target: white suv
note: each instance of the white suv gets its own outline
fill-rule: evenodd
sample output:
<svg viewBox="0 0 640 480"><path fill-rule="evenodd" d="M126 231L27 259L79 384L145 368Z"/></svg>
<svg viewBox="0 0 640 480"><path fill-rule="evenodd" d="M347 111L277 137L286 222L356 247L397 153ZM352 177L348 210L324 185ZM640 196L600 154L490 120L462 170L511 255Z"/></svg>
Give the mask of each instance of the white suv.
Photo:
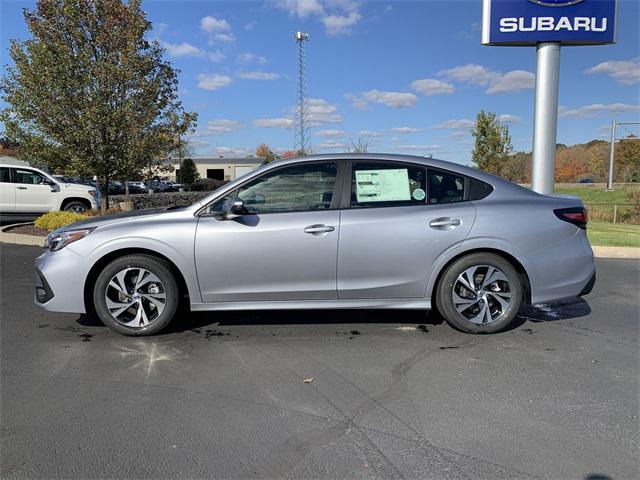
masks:
<svg viewBox="0 0 640 480"><path fill-rule="evenodd" d="M34 216L51 211L62 210L81 212L93 208L99 208L99 192L94 188L89 186L59 182L45 172L35 168L12 165L0 164L0 213L3 217L16 216Z"/></svg>

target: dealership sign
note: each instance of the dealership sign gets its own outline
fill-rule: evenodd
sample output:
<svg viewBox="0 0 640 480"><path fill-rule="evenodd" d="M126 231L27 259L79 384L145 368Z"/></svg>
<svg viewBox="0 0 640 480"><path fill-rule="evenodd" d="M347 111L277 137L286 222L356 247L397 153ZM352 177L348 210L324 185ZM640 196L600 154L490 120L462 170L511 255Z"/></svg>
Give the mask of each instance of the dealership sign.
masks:
<svg viewBox="0 0 640 480"><path fill-rule="evenodd" d="M484 0L483 15L482 43L486 45L512 45L529 46L544 42L555 42L565 45L593 45L615 43L616 15L617 0Z"/></svg>

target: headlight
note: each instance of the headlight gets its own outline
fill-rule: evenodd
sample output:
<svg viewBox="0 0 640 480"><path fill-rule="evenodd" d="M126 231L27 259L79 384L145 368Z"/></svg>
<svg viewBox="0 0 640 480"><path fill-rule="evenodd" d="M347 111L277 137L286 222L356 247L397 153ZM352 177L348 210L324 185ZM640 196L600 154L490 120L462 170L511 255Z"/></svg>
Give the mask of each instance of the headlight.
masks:
<svg viewBox="0 0 640 480"><path fill-rule="evenodd" d="M57 251L74 242L83 238L92 232L95 227L89 228L57 232L53 232L46 237L44 246L51 251Z"/></svg>

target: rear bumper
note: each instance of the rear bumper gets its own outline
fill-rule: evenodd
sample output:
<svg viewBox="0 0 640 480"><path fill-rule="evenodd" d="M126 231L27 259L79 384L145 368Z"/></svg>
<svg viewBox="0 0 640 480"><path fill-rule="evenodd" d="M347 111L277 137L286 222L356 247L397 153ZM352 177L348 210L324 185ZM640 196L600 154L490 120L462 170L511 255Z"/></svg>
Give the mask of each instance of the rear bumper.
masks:
<svg viewBox="0 0 640 480"><path fill-rule="evenodd" d="M566 298L579 296L588 294L593 288L596 278L596 268L592 250L584 231L580 230L570 237L525 256L518 258L527 271L531 288L531 304L546 303Z"/></svg>

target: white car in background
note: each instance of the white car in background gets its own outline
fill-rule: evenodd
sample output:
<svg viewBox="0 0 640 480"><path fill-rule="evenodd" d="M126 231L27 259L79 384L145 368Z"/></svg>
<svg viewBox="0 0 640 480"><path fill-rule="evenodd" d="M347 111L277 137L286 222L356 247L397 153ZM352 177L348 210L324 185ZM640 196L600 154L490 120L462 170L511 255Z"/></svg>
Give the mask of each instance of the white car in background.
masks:
<svg viewBox="0 0 640 480"><path fill-rule="evenodd" d="M99 208L99 194L95 187L58 181L43 171L36 168L4 164L0 164L0 214L4 219L10 217L33 217L47 212L60 210L80 212L94 208Z"/></svg>

